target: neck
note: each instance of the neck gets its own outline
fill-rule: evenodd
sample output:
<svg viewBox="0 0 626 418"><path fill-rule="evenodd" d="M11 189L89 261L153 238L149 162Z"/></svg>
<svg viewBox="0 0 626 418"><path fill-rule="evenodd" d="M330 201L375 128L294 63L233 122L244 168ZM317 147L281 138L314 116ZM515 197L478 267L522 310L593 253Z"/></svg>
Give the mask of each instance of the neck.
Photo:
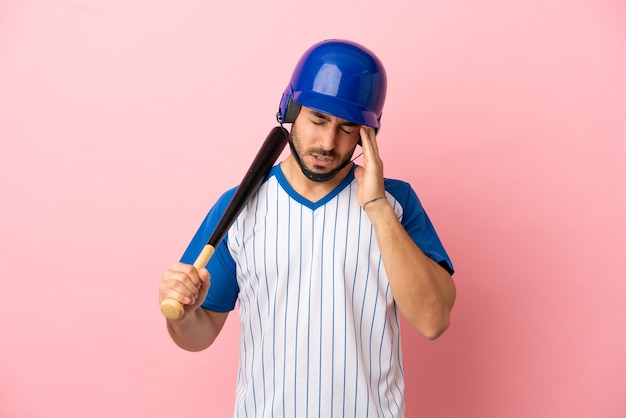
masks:
<svg viewBox="0 0 626 418"><path fill-rule="evenodd" d="M315 202L323 198L335 188L348 174L352 168L352 162L342 169L330 180L323 182L319 182L313 181L305 176L293 155L290 154L288 158L281 163L281 167L286 179L294 190L309 201Z"/></svg>

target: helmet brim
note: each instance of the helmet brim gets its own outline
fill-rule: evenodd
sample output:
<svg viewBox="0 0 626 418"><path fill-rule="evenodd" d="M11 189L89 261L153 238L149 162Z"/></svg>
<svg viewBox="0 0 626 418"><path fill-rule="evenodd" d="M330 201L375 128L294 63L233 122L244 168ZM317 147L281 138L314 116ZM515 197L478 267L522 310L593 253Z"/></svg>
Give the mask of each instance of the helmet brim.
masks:
<svg viewBox="0 0 626 418"><path fill-rule="evenodd" d="M292 96L292 100L300 105L361 125L369 126L378 129L380 126L380 122L376 115L372 112L363 107L355 106L354 103L349 103L337 98L337 97L310 91L295 91Z"/></svg>

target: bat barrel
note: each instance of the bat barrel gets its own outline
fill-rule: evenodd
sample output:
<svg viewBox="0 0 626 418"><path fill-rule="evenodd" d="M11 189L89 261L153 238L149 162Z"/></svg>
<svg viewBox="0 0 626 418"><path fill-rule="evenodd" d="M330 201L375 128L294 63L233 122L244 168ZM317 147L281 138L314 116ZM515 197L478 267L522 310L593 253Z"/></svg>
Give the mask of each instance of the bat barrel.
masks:
<svg viewBox="0 0 626 418"><path fill-rule="evenodd" d="M228 230L242 210L251 195L255 193L259 186L264 181L272 167L286 145L288 137L288 133L286 129L278 125L271 130L245 175L242 180L220 220L214 230L207 243L215 247L222 241Z"/></svg>

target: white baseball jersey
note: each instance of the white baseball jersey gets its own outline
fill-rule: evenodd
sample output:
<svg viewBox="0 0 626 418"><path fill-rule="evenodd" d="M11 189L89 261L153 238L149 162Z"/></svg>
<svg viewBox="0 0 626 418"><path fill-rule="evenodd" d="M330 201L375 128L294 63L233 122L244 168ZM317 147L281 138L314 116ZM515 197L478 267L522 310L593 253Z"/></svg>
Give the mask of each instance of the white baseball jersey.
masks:
<svg viewBox="0 0 626 418"><path fill-rule="evenodd" d="M335 190L318 202L310 202L295 192L287 182L280 168L276 166L239 216L208 265L211 276L211 289L202 307L218 311L233 310L238 299L241 325L235 417L404 417L404 387L399 318L371 223L356 199L357 185L353 170ZM426 254L452 271L452 265L419 201L408 184L394 180L385 180L387 197L409 233ZM182 262L193 263L233 195L234 189L225 194L208 215L183 257Z"/></svg>

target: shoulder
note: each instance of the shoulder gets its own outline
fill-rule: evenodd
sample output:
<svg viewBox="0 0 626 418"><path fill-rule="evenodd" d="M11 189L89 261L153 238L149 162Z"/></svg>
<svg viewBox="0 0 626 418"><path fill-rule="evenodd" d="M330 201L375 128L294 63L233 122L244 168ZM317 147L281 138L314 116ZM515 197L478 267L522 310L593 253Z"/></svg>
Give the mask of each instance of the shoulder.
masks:
<svg viewBox="0 0 626 418"><path fill-rule="evenodd" d="M213 209L223 212L233 198L240 186L239 185L231 188L225 191L215 202ZM261 183L261 185L268 182L269 179L273 177L279 177L282 173L280 170L279 165L275 165L277 166L273 166L267 175Z"/></svg>
<svg viewBox="0 0 626 418"><path fill-rule="evenodd" d="M222 213L231 201L239 186L234 187L224 192L215 202L213 206L213 210L216 210Z"/></svg>
<svg viewBox="0 0 626 418"><path fill-rule="evenodd" d="M384 181L385 189L402 208L406 209L410 208L413 209L417 208L422 209L421 204L417 195L410 183L402 180L390 178L385 178Z"/></svg>

